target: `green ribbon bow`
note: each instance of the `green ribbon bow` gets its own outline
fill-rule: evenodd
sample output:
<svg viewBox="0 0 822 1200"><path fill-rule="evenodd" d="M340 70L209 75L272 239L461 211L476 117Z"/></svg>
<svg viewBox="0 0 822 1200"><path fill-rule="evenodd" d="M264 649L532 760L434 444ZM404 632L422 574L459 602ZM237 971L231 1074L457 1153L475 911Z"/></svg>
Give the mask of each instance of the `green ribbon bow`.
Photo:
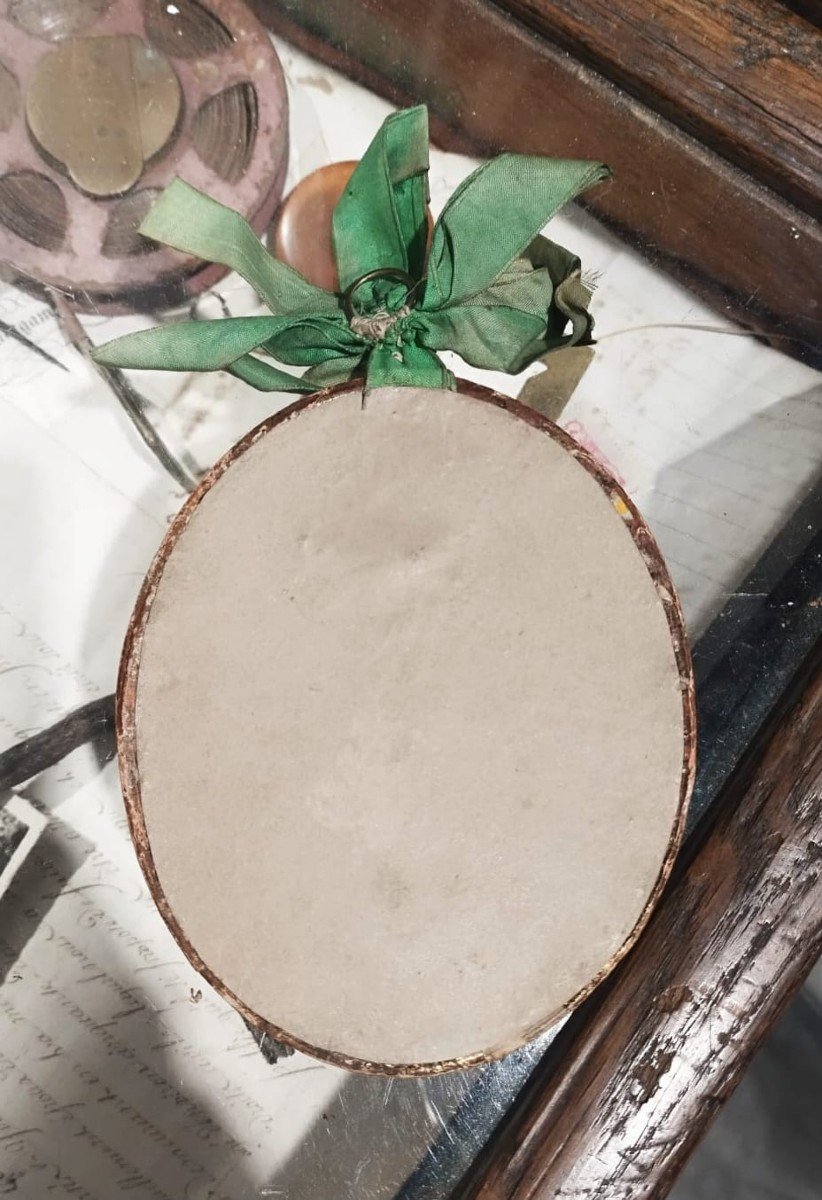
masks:
<svg viewBox="0 0 822 1200"><path fill-rule="evenodd" d="M261 390L306 392L364 375L367 388L389 385L454 387L454 377L438 359L437 351L451 349L473 366L515 373L551 349L590 340L592 325L577 257L537 234L564 203L611 174L601 163L505 154L481 166L455 191L435 225L427 255L428 128L426 107L418 106L388 117L358 164L333 214L333 237L340 287L339 294L314 286L286 264L270 256L243 217L177 179L166 188L140 226L141 234L204 260L225 265L246 279L269 308L272 316L181 322L121 337L96 349L94 359L109 366L188 371L223 369ZM310 369L298 378L272 365L269 359Z"/></svg>

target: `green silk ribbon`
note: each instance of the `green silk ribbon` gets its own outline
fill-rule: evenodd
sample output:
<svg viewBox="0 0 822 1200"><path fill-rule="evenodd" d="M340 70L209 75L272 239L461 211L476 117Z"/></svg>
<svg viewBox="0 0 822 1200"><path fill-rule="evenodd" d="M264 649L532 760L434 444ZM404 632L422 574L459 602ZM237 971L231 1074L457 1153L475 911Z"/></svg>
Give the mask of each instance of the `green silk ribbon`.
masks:
<svg viewBox="0 0 822 1200"><path fill-rule="evenodd" d="M454 192L435 225L427 252L428 128L426 107L420 106L389 115L358 164L333 214L333 240L341 292L333 293L315 286L267 252L244 218L176 178L164 191L140 226L142 235L204 260L226 266L247 280L271 312L270 316L180 322L121 337L94 350L95 360L108 366L187 371L223 369L261 390L305 392L365 375L367 389L388 385L454 387L454 379L436 352L451 349L473 366L515 373L552 349L590 340L592 326L578 258L538 233L563 204L611 174L602 163L505 154L482 165ZM273 365L272 361L309 369L299 378Z"/></svg>

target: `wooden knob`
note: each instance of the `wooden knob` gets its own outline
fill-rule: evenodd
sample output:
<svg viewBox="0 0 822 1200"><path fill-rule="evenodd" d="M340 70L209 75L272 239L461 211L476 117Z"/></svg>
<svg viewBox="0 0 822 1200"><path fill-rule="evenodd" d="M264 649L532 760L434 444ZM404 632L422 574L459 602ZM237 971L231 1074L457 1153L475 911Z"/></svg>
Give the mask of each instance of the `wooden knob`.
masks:
<svg viewBox="0 0 822 1200"><path fill-rule="evenodd" d="M356 161L345 161L328 165L309 174L294 188L282 204L274 222L273 241L275 255L295 269L313 284L332 291L338 290L338 278L332 243L331 226L333 210L356 166Z"/></svg>

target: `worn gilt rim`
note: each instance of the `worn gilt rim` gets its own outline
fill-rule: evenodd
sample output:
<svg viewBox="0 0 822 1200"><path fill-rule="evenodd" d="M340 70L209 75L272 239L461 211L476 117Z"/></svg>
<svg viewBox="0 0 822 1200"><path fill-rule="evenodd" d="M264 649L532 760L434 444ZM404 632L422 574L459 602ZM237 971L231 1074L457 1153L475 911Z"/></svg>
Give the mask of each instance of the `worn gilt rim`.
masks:
<svg viewBox="0 0 822 1200"><path fill-rule="evenodd" d="M516 400L474 384L458 380L458 392L501 408L545 433L572 455L603 489L628 529L651 577L665 611L679 673L683 718L683 755L677 813L659 874L637 922L618 950L583 988L540 1022L525 1030L517 1042L462 1058L422 1063L382 1063L354 1058L310 1044L280 1028L253 1011L209 968L189 941L166 899L153 859L141 801L135 725L137 690L143 637L156 591L168 558L204 496L235 461L263 436L305 409L352 390L351 382L338 385L302 398L260 424L237 443L217 462L186 502L170 526L147 573L128 626L119 668L116 699L116 731L120 776L131 835L149 891L168 928L191 965L258 1031L326 1063L369 1074L401 1076L431 1076L496 1060L537 1037L583 1002L633 947L645 927L668 878L682 841L687 810L694 780L696 756L696 714L693 669L680 602L657 543L639 511L614 477L568 434L544 416Z"/></svg>

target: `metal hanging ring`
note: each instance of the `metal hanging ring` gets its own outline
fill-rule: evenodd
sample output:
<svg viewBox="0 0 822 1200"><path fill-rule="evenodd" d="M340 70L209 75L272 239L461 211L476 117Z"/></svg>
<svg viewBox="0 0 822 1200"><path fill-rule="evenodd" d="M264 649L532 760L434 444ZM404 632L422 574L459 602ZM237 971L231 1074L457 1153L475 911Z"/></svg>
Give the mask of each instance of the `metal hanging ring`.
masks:
<svg viewBox="0 0 822 1200"><path fill-rule="evenodd" d="M362 285L375 279L382 278L402 283L406 286L409 296L417 285L415 280L406 272L399 268L385 267L371 270L354 280L343 293L342 298L343 307L346 317L350 321L354 318L361 315L355 307L353 302L355 294Z"/></svg>

